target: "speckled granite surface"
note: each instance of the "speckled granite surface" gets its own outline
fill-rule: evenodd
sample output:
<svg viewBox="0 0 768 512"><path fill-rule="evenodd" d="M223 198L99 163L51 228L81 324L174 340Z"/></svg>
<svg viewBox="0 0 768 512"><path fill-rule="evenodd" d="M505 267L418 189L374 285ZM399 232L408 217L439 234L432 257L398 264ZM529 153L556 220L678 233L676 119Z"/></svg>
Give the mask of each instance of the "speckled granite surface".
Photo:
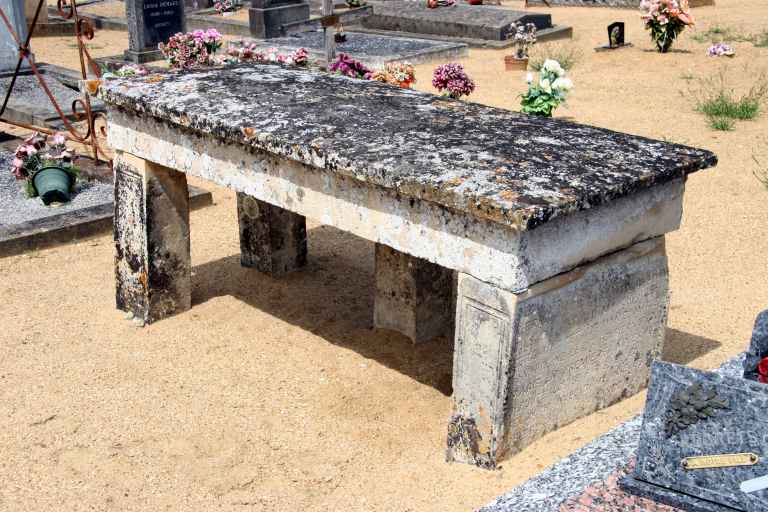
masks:
<svg viewBox="0 0 768 512"><path fill-rule="evenodd" d="M482 508L478 512L554 512L569 511L592 512L639 512L647 508L622 508L614 504L627 505L622 501L606 497L605 492L611 492L615 498L624 493L611 478L623 475L638 446L642 417L638 415L593 441ZM715 371L725 376L736 377L741 375L744 358L743 354L728 361ZM602 495L602 504L591 500L598 492ZM670 510L666 508L656 508L660 511Z"/></svg>
<svg viewBox="0 0 768 512"><path fill-rule="evenodd" d="M760 313L756 318L751 339L750 345L745 358L744 369L744 377L751 380L758 380L758 366L763 357L768 356L768 309Z"/></svg>
<svg viewBox="0 0 768 512"><path fill-rule="evenodd" d="M248 64L233 67L110 81L102 85L98 96L107 103L234 143L240 143L310 165L392 189L405 196L424 199L473 216L507 224L524 231L559 216L598 205L717 164L712 152L557 120L543 119L463 101L450 100L426 93L320 73L277 66Z"/></svg>
<svg viewBox="0 0 768 512"><path fill-rule="evenodd" d="M718 511L730 508L745 512L767 511L768 505L765 501L768 491L745 493L739 490L739 483L768 474L768 461L764 458L768 450L768 438L764 435L768 428L768 386L745 379L740 374L733 378L725 378L718 374L663 362L654 362L652 372L637 455L637 465L631 477L654 485L644 493L642 486L633 485L627 489L689 510L701 512ZM695 455L729 454L753 453L760 456L756 464L723 468L688 470L681 466L682 459ZM664 490L671 490L690 495L693 499L681 496L671 499L664 495ZM703 418L695 411L708 405L708 416ZM702 499L723 507L698 504Z"/></svg>

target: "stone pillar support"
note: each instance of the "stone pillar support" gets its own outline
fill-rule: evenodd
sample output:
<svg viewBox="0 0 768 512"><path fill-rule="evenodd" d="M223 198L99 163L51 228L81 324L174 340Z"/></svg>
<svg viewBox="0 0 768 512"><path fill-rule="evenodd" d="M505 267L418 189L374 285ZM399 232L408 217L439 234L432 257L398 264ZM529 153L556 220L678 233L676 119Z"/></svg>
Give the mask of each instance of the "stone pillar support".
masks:
<svg viewBox="0 0 768 512"><path fill-rule="evenodd" d="M570 271L547 279L518 294L503 290L463 273L458 278L453 387L454 410L449 424L447 459L493 468L504 454L517 452L544 434L636 393L647 385L652 360L660 355L665 333L668 298L668 269L663 236L643 242Z"/></svg>
<svg viewBox="0 0 768 512"><path fill-rule="evenodd" d="M118 152L114 164L115 196L114 235L116 254L116 301L118 309L129 312L149 323L189 309L191 305L191 274L188 187L185 174L141 159L126 153Z"/></svg>
<svg viewBox="0 0 768 512"><path fill-rule="evenodd" d="M374 327L395 330L407 336L416 344L450 333L453 321L452 295L454 282L452 270L377 243L375 249L375 290Z"/></svg>
<svg viewBox="0 0 768 512"><path fill-rule="evenodd" d="M307 238L305 217L254 198L243 193L237 193L237 205L241 252L241 264L246 267L252 267L262 272L274 275L281 275L304 266L307 261Z"/></svg>

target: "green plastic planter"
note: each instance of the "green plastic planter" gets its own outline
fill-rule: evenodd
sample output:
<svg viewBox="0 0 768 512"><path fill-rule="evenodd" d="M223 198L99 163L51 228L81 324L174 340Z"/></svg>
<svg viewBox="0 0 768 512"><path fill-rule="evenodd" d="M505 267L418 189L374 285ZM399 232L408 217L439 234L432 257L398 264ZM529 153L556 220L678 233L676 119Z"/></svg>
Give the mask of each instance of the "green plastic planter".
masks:
<svg viewBox="0 0 768 512"><path fill-rule="evenodd" d="M73 177L66 171L58 167L45 167L36 172L33 178L33 184L39 196L44 204L48 205L54 202L64 203L70 201L70 192L73 182Z"/></svg>

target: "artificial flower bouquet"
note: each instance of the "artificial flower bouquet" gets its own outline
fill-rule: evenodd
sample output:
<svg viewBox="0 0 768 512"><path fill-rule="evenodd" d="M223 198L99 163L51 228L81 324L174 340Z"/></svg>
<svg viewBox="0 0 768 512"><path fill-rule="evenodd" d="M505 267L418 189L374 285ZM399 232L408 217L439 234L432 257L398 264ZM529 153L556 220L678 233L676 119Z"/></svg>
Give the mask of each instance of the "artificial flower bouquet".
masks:
<svg viewBox="0 0 768 512"><path fill-rule="evenodd" d="M656 45L659 52L666 53L677 37L686 27L694 25L694 21L689 9L688 0L642 0L641 4L642 16L646 29L650 31L652 40Z"/></svg>
<svg viewBox="0 0 768 512"><path fill-rule="evenodd" d="M557 61L548 58L543 64L540 71L538 81L534 80L534 76L530 72L527 76L528 91L521 96L521 111L527 114L545 117L551 117L554 110L561 104L565 102L567 95L573 86L572 81L565 76L565 71Z"/></svg>
<svg viewBox="0 0 768 512"><path fill-rule="evenodd" d="M213 64L215 52L222 46L222 36L215 28L204 30L197 30L187 33L178 33L171 37L166 44L160 43L159 48L172 68L187 69L200 66Z"/></svg>
<svg viewBox="0 0 768 512"><path fill-rule="evenodd" d="M407 62L401 63L388 63L381 69L374 71L371 75L372 80L383 82L403 88L411 88L412 84L416 81L415 76L415 70L413 65Z"/></svg>
<svg viewBox="0 0 768 512"><path fill-rule="evenodd" d="M229 13L234 12L242 7L242 3L241 0L218 0L214 3L214 7L218 14L223 16L225 13Z"/></svg>
<svg viewBox="0 0 768 512"><path fill-rule="evenodd" d="M514 57L518 59L527 59L530 47L536 43L537 39L537 29L534 23L530 23L524 24L520 23L515 26L515 30L510 32L508 37L512 42L515 49Z"/></svg>
<svg viewBox="0 0 768 512"><path fill-rule="evenodd" d="M725 56L728 57L733 57L735 54L735 49L726 43L720 42L712 45L708 48L707 52L708 56L715 57Z"/></svg>
<svg viewBox="0 0 768 512"><path fill-rule="evenodd" d="M457 99L470 94L475 90L475 83L467 74L462 65L455 63L448 63L438 66L433 73L432 84L442 95Z"/></svg>
<svg viewBox="0 0 768 512"><path fill-rule="evenodd" d="M341 52L334 62L330 65L328 69L331 73L338 74L353 78L369 80L373 73L361 62L354 59L350 56Z"/></svg>
<svg viewBox="0 0 768 512"><path fill-rule="evenodd" d="M24 189L29 198L40 196L46 205L53 201L64 202L69 201L69 194L74 191L79 172L78 168L73 164L77 157L74 151L67 148L65 134L56 134L49 143L47 135L36 132L29 137L16 149L11 171L16 179L24 182ZM52 176L59 181L59 190L48 190L50 186L43 187L41 174L47 171L52 171L46 181L50 182Z"/></svg>

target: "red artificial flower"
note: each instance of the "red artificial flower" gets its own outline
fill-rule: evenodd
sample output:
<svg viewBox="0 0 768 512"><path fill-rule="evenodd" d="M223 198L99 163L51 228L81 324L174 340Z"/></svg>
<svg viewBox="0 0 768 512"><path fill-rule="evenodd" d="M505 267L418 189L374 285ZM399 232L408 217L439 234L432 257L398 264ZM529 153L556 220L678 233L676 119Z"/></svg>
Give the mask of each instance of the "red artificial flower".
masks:
<svg viewBox="0 0 768 512"><path fill-rule="evenodd" d="M760 362L757 368L759 376L759 381L762 383L768 384L768 357L764 357Z"/></svg>

